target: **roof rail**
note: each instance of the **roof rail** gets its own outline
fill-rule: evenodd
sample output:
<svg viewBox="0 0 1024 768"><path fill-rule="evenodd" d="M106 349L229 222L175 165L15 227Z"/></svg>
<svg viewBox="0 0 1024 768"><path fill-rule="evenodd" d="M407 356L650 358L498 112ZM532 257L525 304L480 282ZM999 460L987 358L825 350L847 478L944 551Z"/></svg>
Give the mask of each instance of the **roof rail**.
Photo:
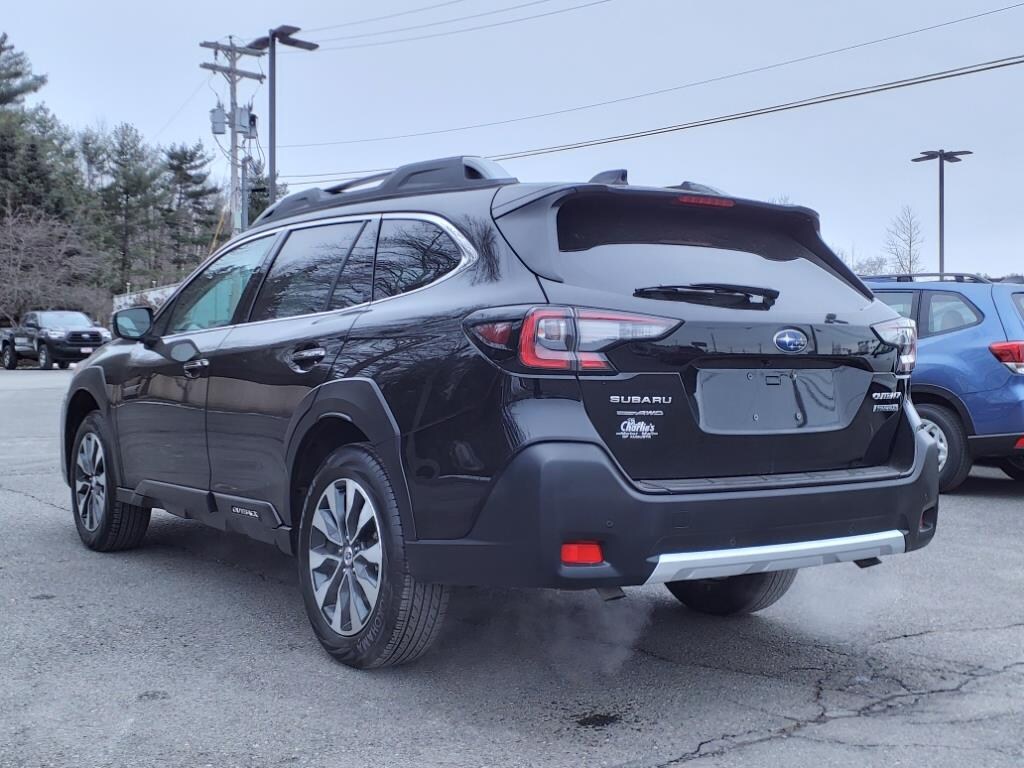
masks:
<svg viewBox="0 0 1024 768"><path fill-rule="evenodd" d="M358 201L397 196L485 187L518 182L507 171L495 162L477 156L456 156L404 165L392 171L355 179L324 189L312 188L289 195L269 207L255 220L254 225L296 214Z"/></svg>
<svg viewBox="0 0 1024 768"><path fill-rule="evenodd" d="M992 283L989 279L980 275L972 273L934 272L936 273L901 273L874 275L859 275L862 279L871 280L886 280L898 282L913 282L934 280L964 283Z"/></svg>

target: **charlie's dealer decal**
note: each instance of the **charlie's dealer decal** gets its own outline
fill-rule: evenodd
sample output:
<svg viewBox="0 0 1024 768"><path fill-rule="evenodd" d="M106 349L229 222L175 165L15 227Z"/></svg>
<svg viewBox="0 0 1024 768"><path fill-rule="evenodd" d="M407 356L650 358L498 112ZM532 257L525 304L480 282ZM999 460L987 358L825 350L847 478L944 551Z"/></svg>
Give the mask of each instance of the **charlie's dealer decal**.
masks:
<svg viewBox="0 0 1024 768"><path fill-rule="evenodd" d="M656 426L652 423L643 420L639 420L631 417L621 422L619 430L616 435L623 439L650 439L657 436Z"/></svg>

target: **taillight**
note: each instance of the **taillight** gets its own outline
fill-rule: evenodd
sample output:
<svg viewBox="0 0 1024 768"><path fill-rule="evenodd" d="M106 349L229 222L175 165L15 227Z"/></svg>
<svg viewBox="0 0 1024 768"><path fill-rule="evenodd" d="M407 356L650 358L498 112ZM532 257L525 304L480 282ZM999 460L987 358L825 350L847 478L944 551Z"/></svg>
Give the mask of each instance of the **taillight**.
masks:
<svg viewBox="0 0 1024 768"><path fill-rule="evenodd" d="M898 357L896 369L896 374L910 374L913 370L916 363L917 349L917 338L916 323L911 319L900 317L873 325L872 329L882 342L897 349Z"/></svg>
<svg viewBox="0 0 1024 768"><path fill-rule="evenodd" d="M542 307L529 310L525 316L518 346L520 362L527 368L555 370L573 370L598 372L615 370L603 351L620 343L658 339L679 325L679 321L656 317L587 309L575 309L564 307Z"/></svg>
<svg viewBox="0 0 1024 768"><path fill-rule="evenodd" d="M1019 341L996 342L989 346L990 352L1014 374L1024 374L1024 342Z"/></svg>

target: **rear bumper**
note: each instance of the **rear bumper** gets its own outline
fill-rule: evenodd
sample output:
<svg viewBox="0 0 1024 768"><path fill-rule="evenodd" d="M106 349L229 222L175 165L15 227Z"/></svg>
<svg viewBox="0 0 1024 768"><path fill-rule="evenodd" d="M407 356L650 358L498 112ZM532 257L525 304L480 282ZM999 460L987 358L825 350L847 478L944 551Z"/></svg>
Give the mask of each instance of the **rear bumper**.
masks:
<svg viewBox="0 0 1024 768"><path fill-rule="evenodd" d="M423 581L452 584L583 588L631 585L795 568L898 554L925 546L934 535L937 519L937 451L933 442L920 432L915 435L914 461L908 472L888 478L790 487L674 493L645 493L625 477L604 450L593 443L553 442L535 444L520 452L494 484L472 531L465 539L409 541L407 551L413 575ZM569 566L560 563L561 543L568 541L600 541L605 561L599 565Z"/></svg>

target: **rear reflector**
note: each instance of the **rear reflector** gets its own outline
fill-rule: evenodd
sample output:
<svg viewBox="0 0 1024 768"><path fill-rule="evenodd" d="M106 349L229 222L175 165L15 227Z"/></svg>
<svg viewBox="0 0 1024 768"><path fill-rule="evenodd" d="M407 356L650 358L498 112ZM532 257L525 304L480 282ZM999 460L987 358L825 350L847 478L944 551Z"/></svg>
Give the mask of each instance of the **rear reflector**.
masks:
<svg viewBox="0 0 1024 768"><path fill-rule="evenodd" d="M590 541L564 542L561 547L561 562L566 565L595 565L604 562L603 554L600 543Z"/></svg>
<svg viewBox="0 0 1024 768"><path fill-rule="evenodd" d="M990 352L1014 374L1024 374L1024 342L1019 341L996 342L989 346Z"/></svg>

